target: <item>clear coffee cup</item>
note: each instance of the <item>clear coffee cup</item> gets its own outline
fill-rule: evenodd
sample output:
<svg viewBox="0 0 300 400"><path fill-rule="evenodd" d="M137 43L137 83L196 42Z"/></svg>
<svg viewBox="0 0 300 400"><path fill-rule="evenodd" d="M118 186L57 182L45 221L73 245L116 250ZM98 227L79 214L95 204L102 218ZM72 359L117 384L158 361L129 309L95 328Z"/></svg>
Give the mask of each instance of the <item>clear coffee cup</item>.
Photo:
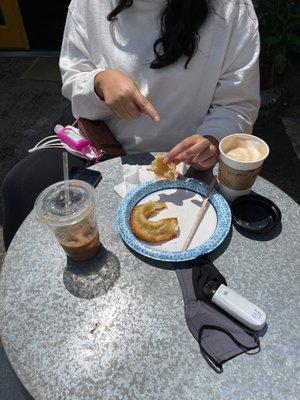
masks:
<svg viewBox="0 0 300 400"><path fill-rule="evenodd" d="M45 189L38 197L34 205L35 213L39 221L45 224L52 230L58 241L70 258L76 261L84 261L90 259L96 255L99 249L100 244L99 235L95 212L95 190L91 185L79 180L70 180L56 183Z"/></svg>
<svg viewBox="0 0 300 400"><path fill-rule="evenodd" d="M255 136L248 134L234 134L226 137L220 142L219 147L220 152L219 161L219 171L218 175L219 183L219 190L227 200L232 201L238 197L249 193L259 173L264 161L267 157L269 153L269 147L263 140Z"/></svg>

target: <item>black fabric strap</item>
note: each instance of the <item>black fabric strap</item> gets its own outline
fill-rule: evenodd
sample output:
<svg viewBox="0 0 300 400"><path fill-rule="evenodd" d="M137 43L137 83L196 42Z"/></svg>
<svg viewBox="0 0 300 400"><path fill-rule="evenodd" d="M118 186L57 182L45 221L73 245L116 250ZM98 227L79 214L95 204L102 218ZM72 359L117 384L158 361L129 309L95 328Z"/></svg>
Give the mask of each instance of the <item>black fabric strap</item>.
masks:
<svg viewBox="0 0 300 400"><path fill-rule="evenodd" d="M207 352L202 345L202 337L205 330L213 330L221 332L228 336L243 352L250 355L257 354L260 350L260 341L256 333L249 331L247 332L251 333L256 344L253 346L247 346L242 343L238 340L228 331L219 326L211 325L203 325L199 330L198 341L201 353L210 366L218 373L223 373L223 366L224 362L219 362L215 359L214 359L212 355ZM258 349L258 351L254 353L249 353L249 351Z"/></svg>

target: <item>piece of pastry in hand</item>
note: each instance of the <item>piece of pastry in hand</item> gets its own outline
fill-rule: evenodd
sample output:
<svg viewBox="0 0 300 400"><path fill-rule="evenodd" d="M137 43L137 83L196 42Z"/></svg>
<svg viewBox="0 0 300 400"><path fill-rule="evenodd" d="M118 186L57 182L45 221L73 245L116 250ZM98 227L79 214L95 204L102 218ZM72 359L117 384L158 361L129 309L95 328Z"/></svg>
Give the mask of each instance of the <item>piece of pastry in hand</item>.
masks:
<svg viewBox="0 0 300 400"><path fill-rule="evenodd" d="M156 221L150 221L149 218L161 210L167 208L165 203L153 200L140 205L135 206L132 211L130 221L131 228L134 234L140 239L146 242L156 243L158 242L171 240L177 236L178 228L178 222L177 218L167 218Z"/></svg>
<svg viewBox="0 0 300 400"><path fill-rule="evenodd" d="M159 155L155 157L155 158L151 163L149 170L154 172L157 177L161 179L165 179L169 180L176 179L178 175L178 171L176 169L176 164L172 163L165 164L163 161L164 157L164 155Z"/></svg>

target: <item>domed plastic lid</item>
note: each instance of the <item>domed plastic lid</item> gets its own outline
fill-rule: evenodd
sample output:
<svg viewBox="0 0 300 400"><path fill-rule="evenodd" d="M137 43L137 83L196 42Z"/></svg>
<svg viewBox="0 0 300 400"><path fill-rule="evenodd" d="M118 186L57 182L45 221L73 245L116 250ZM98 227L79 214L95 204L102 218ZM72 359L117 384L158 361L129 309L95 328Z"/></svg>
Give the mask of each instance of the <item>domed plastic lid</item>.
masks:
<svg viewBox="0 0 300 400"><path fill-rule="evenodd" d="M259 195L253 195L245 195L238 198L233 202L231 206L234 226L239 230L257 234L270 233L281 221L281 213L279 209L271 200Z"/></svg>
<svg viewBox="0 0 300 400"><path fill-rule="evenodd" d="M49 225L54 225L59 226L76 223L92 212L95 207L95 192L93 187L85 182L78 180L70 180L56 183L47 188L40 194L35 203L35 212L37 217L40 221ZM67 196L66 183L68 184L69 190Z"/></svg>

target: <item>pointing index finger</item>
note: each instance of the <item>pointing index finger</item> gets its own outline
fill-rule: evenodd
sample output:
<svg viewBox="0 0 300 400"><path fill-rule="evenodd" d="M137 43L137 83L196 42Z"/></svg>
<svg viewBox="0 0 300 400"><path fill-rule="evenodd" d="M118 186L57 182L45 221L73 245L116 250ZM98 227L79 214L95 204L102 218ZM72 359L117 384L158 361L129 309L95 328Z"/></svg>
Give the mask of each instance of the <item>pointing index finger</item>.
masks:
<svg viewBox="0 0 300 400"><path fill-rule="evenodd" d="M160 119L158 113L150 101L144 96L139 92L138 91L135 97L135 101L141 112L149 116L153 121L158 122Z"/></svg>

